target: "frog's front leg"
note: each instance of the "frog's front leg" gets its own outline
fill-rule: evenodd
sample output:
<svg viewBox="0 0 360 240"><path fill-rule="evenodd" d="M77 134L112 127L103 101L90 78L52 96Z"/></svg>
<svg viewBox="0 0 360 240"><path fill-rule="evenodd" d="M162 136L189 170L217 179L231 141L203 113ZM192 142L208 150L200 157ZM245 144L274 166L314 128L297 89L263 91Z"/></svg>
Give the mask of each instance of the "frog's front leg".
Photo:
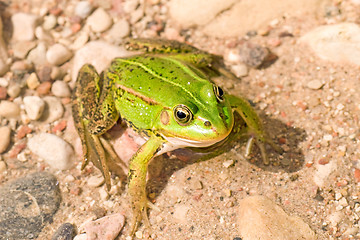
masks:
<svg viewBox="0 0 360 240"><path fill-rule="evenodd" d="M105 139L103 139L102 135L115 124L119 116L115 108L112 98L110 82L106 81L98 74L93 66L86 64L79 71L75 86L73 97L73 105L72 107L74 122L81 140L83 149L83 161L82 168L84 168L89 161L92 161L96 167L100 169L105 179L106 184L109 189L110 185L110 179L108 163L109 158L113 158L114 156L113 150L108 147L110 145L104 143Z"/></svg>
<svg viewBox="0 0 360 240"><path fill-rule="evenodd" d="M151 135L148 141L140 147L138 151L133 155L130 161L129 167L128 180L128 189L131 200L133 211L133 217L131 225L131 235L133 235L142 219L144 220L146 227L149 228L150 226L147 214L147 209L148 201L146 191L146 179L148 164L149 162L161 149L166 142L162 137L154 134L150 133Z"/></svg>
<svg viewBox="0 0 360 240"><path fill-rule="evenodd" d="M261 121L257 114L248 101L239 97L231 95L228 95L227 97L233 109L238 112L241 117L245 122L247 126L245 127L247 128L246 133L249 137L249 139L246 147L246 151L245 155L248 156L251 152L252 147L254 143L259 147L263 160L264 164L268 165L269 163L265 148L265 143L269 144L273 149L280 153L284 152L281 147L275 144L272 140L267 134L264 129Z"/></svg>

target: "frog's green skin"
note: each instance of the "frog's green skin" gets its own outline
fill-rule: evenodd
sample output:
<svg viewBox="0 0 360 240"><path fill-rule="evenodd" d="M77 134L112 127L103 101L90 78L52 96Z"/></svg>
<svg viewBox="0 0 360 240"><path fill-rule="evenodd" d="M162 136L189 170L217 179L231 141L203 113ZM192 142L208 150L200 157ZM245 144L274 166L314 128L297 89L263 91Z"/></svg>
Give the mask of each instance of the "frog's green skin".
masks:
<svg viewBox="0 0 360 240"><path fill-rule="evenodd" d="M91 65L85 65L80 69L76 83L73 100L73 115L79 135L82 141L84 156L83 167L91 160L103 173L107 186L110 186L109 164L118 161L117 156L102 135L114 125L119 118L133 128L147 140L133 156L130 161L128 177L129 184L128 188L133 208L132 235L142 219L148 227L147 208L148 202L145 188L148 162L155 156L178 148L189 147L211 147L221 142L232 141L246 134L250 139L246 153L250 152L253 141L259 146L264 162L268 164L264 146L265 141L278 150L282 150L269 139L263 129L260 119L247 101L239 97L226 94L209 79L213 76L220 75L224 70L220 69L219 58L188 45L173 41L142 39L133 39L127 44L128 49L145 51L146 53L131 57L114 59L109 68L99 75ZM234 111L241 117L234 125Z"/></svg>

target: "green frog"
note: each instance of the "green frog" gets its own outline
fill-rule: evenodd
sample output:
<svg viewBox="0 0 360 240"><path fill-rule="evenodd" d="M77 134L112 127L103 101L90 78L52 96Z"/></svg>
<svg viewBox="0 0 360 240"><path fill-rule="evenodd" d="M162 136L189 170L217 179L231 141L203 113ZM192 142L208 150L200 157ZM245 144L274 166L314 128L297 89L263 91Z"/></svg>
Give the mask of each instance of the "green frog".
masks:
<svg viewBox="0 0 360 240"><path fill-rule="evenodd" d="M114 59L109 68L100 74L89 64L84 65L79 71L73 95L73 116L77 130L82 142L83 154L83 169L90 160L101 171L108 189L110 185L110 176L109 172L113 163L119 162L117 155L103 135L120 119L147 140L132 157L129 163L128 182L128 190L131 200L133 215L131 235L142 221L149 227L147 209L149 205L146 192L146 175L149 161L156 156L180 148L216 149L241 137L248 135L249 139L246 150L246 156L250 153L254 143L259 147L264 163L269 164L264 144L268 144L281 153L281 148L272 141L265 132L260 119L247 100L240 97L228 94L211 80L214 76L234 76L222 66L221 58L186 44L175 41L150 39L130 39L126 45L129 50L143 51L143 53L130 57Z"/></svg>

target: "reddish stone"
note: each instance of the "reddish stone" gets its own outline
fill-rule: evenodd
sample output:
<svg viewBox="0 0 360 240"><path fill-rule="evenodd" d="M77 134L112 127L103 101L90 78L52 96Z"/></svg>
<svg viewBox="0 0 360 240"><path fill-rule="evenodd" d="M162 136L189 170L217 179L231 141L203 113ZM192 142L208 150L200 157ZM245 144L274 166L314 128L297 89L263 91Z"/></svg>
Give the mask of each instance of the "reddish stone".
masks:
<svg viewBox="0 0 360 240"><path fill-rule="evenodd" d="M52 85L50 81L45 81L47 82L42 82L37 88L36 90L39 95L45 95L49 94L50 90Z"/></svg>
<svg viewBox="0 0 360 240"><path fill-rule="evenodd" d="M7 93L7 89L4 87L0 87L0 100L2 100L6 99Z"/></svg>
<svg viewBox="0 0 360 240"><path fill-rule="evenodd" d="M11 150L10 149L9 156L10 158L14 158L26 147L26 143L24 142L16 144Z"/></svg>
<svg viewBox="0 0 360 240"><path fill-rule="evenodd" d="M65 120L63 120L61 121L53 127L51 131L54 133L63 131L66 127L67 125L67 121Z"/></svg>
<svg viewBox="0 0 360 240"><path fill-rule="evenodd" d="M321 165L325 165L329 163L329 159L327 158L321 158L318 163Z"/></svg>
<svg viewBox="0 0 360 240"><path fill-rule="evenodd" d="M17 139L21 139L25 137L27 134L32 132L32 129L27 126L28 125L25 125L21 126L18 130L16 137Z"/></svg>
<svg viewBox="0 0 360 240"><path fill-rule="evenodd" d="M359 183L360 181L360 169L355 168L354 173L354 177L356 182Z"/></svg>

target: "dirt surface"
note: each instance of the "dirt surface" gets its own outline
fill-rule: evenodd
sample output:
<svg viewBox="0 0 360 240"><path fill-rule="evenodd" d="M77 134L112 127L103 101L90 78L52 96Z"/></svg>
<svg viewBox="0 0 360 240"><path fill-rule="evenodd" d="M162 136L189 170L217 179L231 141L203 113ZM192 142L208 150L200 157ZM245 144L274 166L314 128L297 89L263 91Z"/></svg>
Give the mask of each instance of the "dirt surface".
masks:
<svg viewBox="0 0 360 240"><path fill-rule="evenodd" d="M265 195L283 208L288 214L298 216L315 231L319 239L360 239L358 220L360 208L359 176L357 172L360 167L359 133L360 94L359 67L345 63L334 63L320 59L304 44L300 43L299 38L315 27L331 22L358 21L359 6L350 1L332 1L331 6L337 14L328 16L324 14L320 16L306 15L288 18L283 16L257 30L257 35L252 31L246 35L223 39L207 37L198 28L181 29L163 12L155 11L153 18L166 23L166 28L175 30L176 34L160 31L159 36L187 42L199 48L227 58L230 50L238 49L246 43L267 47L277 58L260 68L248 68L248 74L238 79L216 80L231 94L240 95L250 100L264 121L265 127L276 142L284 149L285 153L281 155L268 148L271 163L269 167L263 164L257 147L249 159L244 158L245 142L239 142L226 153L206 161L195 163L182 156L168 155L153 160L150 165L148 186L149 196L157 208L149 210L149 217L152 227L151 238L142 226L138 236L155 239L236 239L239 235L237 223L237 211L238 201L248 196ZM64 171L55 170L27 151L29 157L25 162L10 156L9 152L19 141L13 136L10 150L1 155L6 164L8 169L0 174L0 184L38 170L51 172L57 177L62 193L62 203L51 224L45 227L38 239L49 239L62 223L69 222L78 227L88 219L120 212L126 216L126 223L118 239L127 239L131 211L124 178L114 176L113 194L104 197L105 186L95 187L88 186L87 180L100 172L91 164L84 171L80 171L80 156L75 168ZM19 11L31 11L26 4L9 3L3 20L4 24L9 23L9 14ZM63 118L67 120L67 134L75 134L71 121L70 103L64 102L66 111ZM131 35L142 36L140 31L144 24L140 21L131 25ZM48 130L49 126L39 121L33 121L34 133ZM314 80L320 80L321 86L314 89L307 84ZM66 1L56 1L59 7L66 13ZM60 68L71 71L71 60ZM167 0L147 7L166 6ZM228 166L223 163L230 160L234 161ZM107 34L99 35L100 40ZM234 63L226 62L231 67ZM9 121L3 120L4 125Z"/></svg>

